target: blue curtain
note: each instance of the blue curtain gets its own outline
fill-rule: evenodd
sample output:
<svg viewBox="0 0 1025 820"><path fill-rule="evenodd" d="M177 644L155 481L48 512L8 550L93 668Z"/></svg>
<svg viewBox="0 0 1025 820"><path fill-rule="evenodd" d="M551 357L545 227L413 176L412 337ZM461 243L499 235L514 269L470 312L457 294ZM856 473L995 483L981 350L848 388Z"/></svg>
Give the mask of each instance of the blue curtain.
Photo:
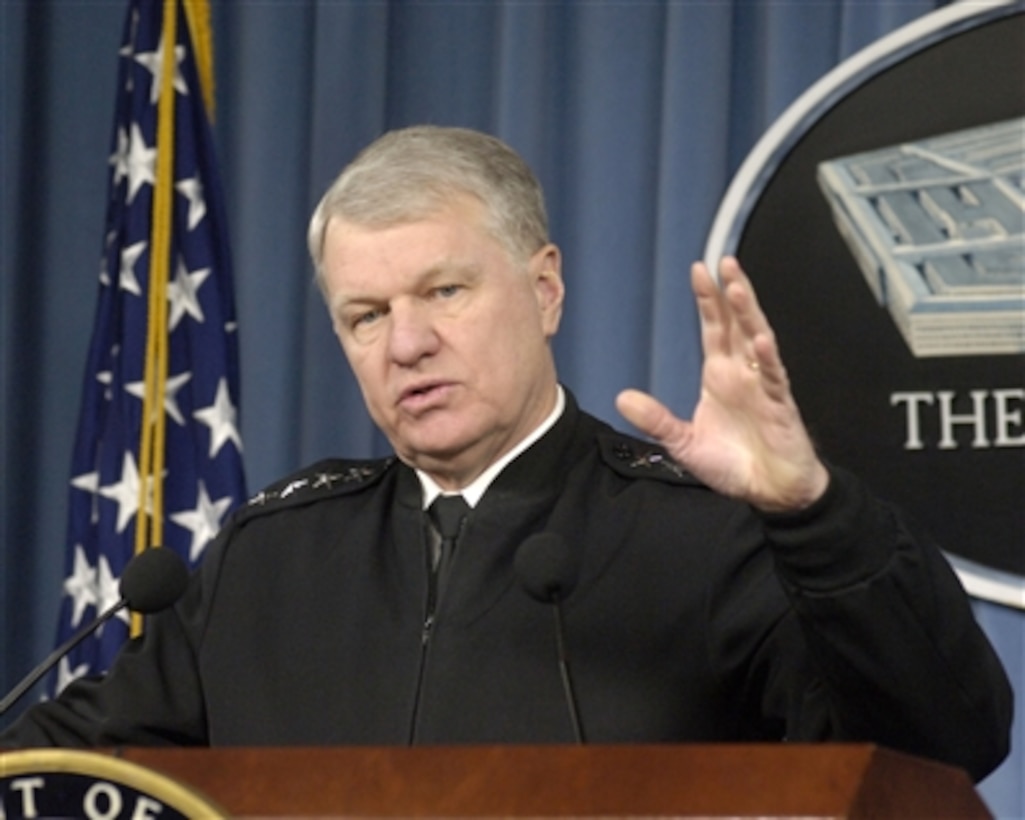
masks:
<svg viewBox="0 0 1025 820"><path fill-rule="evenodd" d="M807 2L640 0L633 2L360 2L356 0L215 2L218 113L215 128L229 204L240 325L244 456L251 489L325 454L381 454L386 445L370 424L313 286L304 243L306 218L325 187L357 150L387 128L422 122L465 125L497 133L528 158L548 192L553 235L564 251L569 305L555 350L562 377L588 409L616 423L613 396L626 385L648 388L685 414L695 402L700 355L686 269L700 255L720 197L749 148L789 103L839 61L888 32L944 4L938 0L814 0ZM68 470L102 246L106 164L111 144L116 56L125 9L120 1L3 0L0 29L3 68L0 251L0 371L2 402L0 685L5 691L51 646L61 590ZM1021 690L1025 636L1021 614L980 603L979 617L997 644ZM1019 751L1016 757L984 785L984 796L1001 816L1025 814Z"/></svg>

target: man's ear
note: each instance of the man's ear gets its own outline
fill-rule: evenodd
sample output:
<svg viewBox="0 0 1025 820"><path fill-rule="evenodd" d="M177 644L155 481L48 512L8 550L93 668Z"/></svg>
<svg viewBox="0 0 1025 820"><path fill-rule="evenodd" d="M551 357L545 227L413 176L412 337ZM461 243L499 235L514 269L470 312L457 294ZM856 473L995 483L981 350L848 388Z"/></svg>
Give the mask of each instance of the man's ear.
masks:
<svg viewBox="0 0 1025 820"><path fill-rule="evenodd" d="M561 252L555 244L548 243L536 252L531 258L529 264L529 272L541 313L542 326L546 336L551 337L557 332L561 318L565 291L561 273Z"/></svg>

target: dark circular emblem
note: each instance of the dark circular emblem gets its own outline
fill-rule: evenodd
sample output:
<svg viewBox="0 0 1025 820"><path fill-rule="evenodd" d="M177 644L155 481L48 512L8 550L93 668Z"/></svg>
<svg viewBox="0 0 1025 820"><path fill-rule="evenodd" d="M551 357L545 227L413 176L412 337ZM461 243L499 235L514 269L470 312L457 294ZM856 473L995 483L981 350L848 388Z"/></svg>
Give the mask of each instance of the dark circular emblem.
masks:
<svg viewBox="0 0 1025 820"><path fill-rule="evenodd" d="M0 753L0 817L10 820L25 818L88 818L92 820L203 818L227 817L226 813L196 791L152 770L107 754L86 751L59 749L33 749Z"/></svg>
<svg viewBox="0 0 1025 820"><path fill-rule="evenodd" d="M849 59L812 88L771 128L736 178L714 226L706 257L736 253L751 276L777 333L802 414L825 455L861 475L878 495L894 501L932 531L973 595L1025 608L1025 204L1021 184L1025 168L1025 48L1025 3L953 4L916 21Z"/></svg>

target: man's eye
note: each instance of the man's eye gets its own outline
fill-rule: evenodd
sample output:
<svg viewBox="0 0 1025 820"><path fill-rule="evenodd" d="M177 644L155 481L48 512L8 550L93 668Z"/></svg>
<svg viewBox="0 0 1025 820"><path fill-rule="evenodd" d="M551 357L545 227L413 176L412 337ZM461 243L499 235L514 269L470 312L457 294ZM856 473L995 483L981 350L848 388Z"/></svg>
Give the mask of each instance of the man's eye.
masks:
<svg viewBox="0 0 1025 820"><path fill-rule="evenodd" d="M376 309L364 311L353 316L350 321L350 327L355 328L364 327L376 321L382 315L382 311Z"/></svg>
<svg viewBox="0 0 1025 820"><path fill-rule="evenodd" d="M439 298L450 298L460 292L462 288L460 285L452 284L448 284L437 287L434 292Z"/></svg>

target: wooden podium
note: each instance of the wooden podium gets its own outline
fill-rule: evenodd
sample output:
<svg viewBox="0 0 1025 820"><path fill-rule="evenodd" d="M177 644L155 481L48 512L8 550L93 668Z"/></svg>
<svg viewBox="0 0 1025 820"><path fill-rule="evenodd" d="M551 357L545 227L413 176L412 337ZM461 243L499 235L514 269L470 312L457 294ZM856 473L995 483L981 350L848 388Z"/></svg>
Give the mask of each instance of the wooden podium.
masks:
<svg viewBox="0 0 1025 820"><path fill-rule="evenodd" d="M112 753L196 789L233 816L576 817L713 816L894 818L991 817L962 770L867 745L765 745L502 746L169 749L127 748Z"/></svg>

